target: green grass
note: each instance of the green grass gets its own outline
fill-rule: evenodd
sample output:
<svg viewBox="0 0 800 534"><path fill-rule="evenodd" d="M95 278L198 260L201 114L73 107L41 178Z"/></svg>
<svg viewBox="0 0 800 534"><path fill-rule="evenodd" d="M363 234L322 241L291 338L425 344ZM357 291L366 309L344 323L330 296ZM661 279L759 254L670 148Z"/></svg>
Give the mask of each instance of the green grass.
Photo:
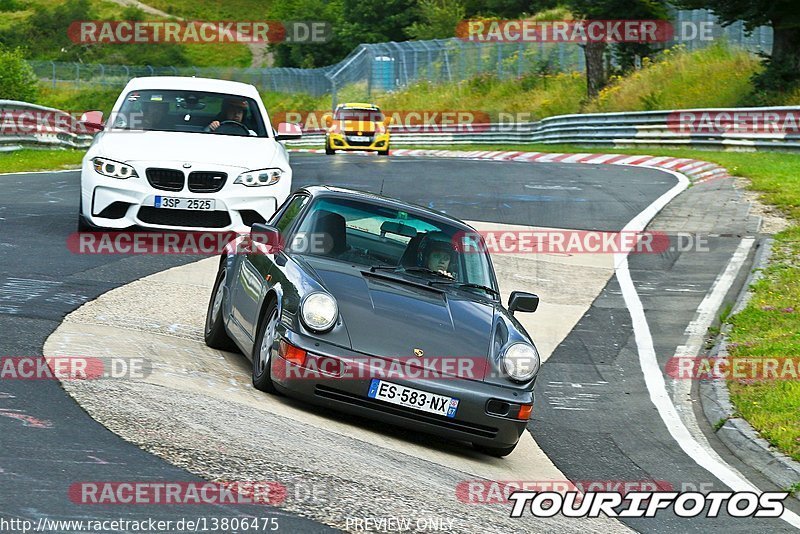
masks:
<svg viewBox="0 0 800 534"><path fill-rule="evenodd" d="M71 112L82 112L90 110L100 110L107 117L123 87L108 87L88 85L77 88L71 84L58 86L54 90L50 84L42 84L35 103L41 105Z"/></svg>
<svg viewBox="0 0 800 534"><path fill-rule="evenodd" d="M717 45L705 49L689 53L676 49L664 51L657 62L649 62L645 57L644 68L623 78L616 78L603 90L597 98L584 107L585 112L643 111L661 109L681 109L707 107L732 107L750 104L747 96L752 90L750 77L761 69L760 64L756 57L744 51L728 48L722 45Z"/></svg>
<svg viewBox="0 0 800 534"><path fill-rule="evenodd" d="M56 170L72 168L79 168L82 159L85 152L84 150L32 150L28 149L11 152L0 152L0 173L46 170Z"/></svg>
<svg viewBox="0 0 800 534"><path fill-rule="evenodd" d="M764 277L752 286L753 298L744 310L730 319L733 328L730 334L731 352L732 357L762 358L793 358L795 368L800 367L800 226L795 226L776 236L770 263L763 273ZM766 440L795 459L800 461L800 380L796 379L763 381L729 380L731 398L738 412L756 428Z"/></svg>
<svg viewBox="0 0 800 534"><path fill-rule="evenodd" d="M419 84L402 91L375 96L373 100L384 109L391 110L468 110L488 113L492 118L496 118L500 112L509 113L528 113L527 121L554 115L574 113L580 109L585 91L585 82L582 74L573 73L541 76L530 74L519 80L498 80L494 77L484 76L454 84L436 85L425 83Z"/></svg>

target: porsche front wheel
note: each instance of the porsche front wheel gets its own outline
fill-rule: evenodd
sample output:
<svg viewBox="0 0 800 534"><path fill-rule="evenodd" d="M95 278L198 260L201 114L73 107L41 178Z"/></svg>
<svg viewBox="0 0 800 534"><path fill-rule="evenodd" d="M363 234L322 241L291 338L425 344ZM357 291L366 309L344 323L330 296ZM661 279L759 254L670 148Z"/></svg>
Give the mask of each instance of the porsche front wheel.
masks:
<svg viewBox="0 0 800 534"><path fill-rule="evenodd" d="M271 377L271 365L275 350L276 332L279 319L279 314L277 302L273 301L268 307L264 315L264 320L261 325L253 348L252 369L252 382L254 387L259 390L272 393L277 393Z"/></svg>

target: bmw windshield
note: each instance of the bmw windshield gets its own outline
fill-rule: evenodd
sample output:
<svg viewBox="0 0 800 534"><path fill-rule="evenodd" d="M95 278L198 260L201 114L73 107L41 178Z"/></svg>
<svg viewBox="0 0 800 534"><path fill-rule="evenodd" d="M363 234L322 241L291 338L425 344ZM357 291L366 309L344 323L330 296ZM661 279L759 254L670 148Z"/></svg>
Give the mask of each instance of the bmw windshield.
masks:
<svg viewBox="0 0 800 534"><path fill-rule="evenodd" d="M135 90L127 94L121 107L113 121L113 129L199 133L263 137L268 136L258 105L253 99L236 95L196 91L174 90Z"/></svg>

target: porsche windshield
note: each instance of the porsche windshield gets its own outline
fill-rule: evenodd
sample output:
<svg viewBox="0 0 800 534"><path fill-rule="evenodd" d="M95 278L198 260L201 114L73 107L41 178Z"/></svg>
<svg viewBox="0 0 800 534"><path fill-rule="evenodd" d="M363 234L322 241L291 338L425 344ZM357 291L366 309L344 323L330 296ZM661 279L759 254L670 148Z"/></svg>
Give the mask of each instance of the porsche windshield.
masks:
<svg viewBox="0 0 800 534"><path fill-rule="evenodd" d="M113 129L184 132L247 136L267 137L267 132L258 105L253 99L237 95L192 91L164 90L136 90L127 94L121 107L113 122Z"/></svg>
<svg viewBox="0 0 800 534"><path fill-rule="evenodd" d="M375 269L395 270L444 283L473 284L495 290L496 286L487 254L478 234L465 232L462 228L389 206L347 199L322 197L313 203L291 240L290 250L294 253L331 258Z"/></svg>

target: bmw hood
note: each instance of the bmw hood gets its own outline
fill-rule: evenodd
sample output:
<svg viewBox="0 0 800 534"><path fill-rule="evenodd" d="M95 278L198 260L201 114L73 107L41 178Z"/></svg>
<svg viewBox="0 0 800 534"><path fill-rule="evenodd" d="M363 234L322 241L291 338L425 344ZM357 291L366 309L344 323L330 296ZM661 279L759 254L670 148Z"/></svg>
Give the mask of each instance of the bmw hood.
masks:
<svg viewBox="0 0 800 534"><path fill-rule="evenodd" d="M124 162L149 161L169 161L213 164L239 167L245 170L264 168L277 163L278 143L270 138L265 138L197 133L142 131L121 131L117 132L104 132L92 148L92 156L100 156Z"/></svg>
<svg viewBox="0 0 800 534"><path fill-rule="evenodd" d="M307 257L307 263L312 267L325 288L336 298L341 316L350 338L351 348L355 351L392 360L430 362L434 359L446 358L437 369L452 369L459 377L483 380L489 364L490 343L495 309L492 305L463 298L452 292L442 292L435 288L425 288L392 279L394 275L364 273L349 266L345 269L333 267L329 262L319 262Z"/></svg>

